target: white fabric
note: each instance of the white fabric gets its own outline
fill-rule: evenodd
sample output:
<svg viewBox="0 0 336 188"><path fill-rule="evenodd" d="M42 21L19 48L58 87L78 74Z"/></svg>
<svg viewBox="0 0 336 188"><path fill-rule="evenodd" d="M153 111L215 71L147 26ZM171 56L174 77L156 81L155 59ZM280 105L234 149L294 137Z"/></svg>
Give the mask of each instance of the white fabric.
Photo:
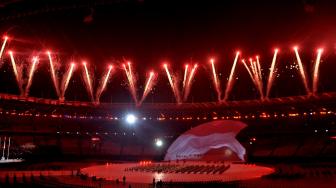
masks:
<svg viewBox="0 0 336 188"><path fill-rule="evenodd" d="M217 149L221 148L226 147L235 152L240 159L244 161L244 157L246 153L245 148L237 141L235 137L238 132L236 131L225 130L225 132L219 131L211 133L207 135L198 135L192 134L192 131L188 131L184 134L177 138L169 148L166 153L165 160L173 160L190 159L194 159L192 160L198 159L207 152L212 149ZM225 121L221 121L223 129L228 129L225 126ZM211 123L207 123L207 125L202 127L205 128L211 126ZM214 124L218 124L217 120ZM230 121L231 126L233 121Z"/></svg>

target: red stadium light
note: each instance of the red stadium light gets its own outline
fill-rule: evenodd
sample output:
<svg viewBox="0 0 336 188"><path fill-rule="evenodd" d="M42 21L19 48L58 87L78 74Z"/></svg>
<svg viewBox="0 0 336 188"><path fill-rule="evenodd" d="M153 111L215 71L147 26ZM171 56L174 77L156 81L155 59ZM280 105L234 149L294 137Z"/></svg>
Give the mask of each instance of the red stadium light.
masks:
<svg viewBox="0 0 336 188"><path fill-rule="evenodd" d="M319 53L321 53L325 50L322 48L318 48L317 51Z"/></svg>
<svg viewBox="0 0 336 188"><path fill-rule="evenodd" d="M10 38L6 35L4 35L3 38L4 40L8 40Z"/></svg>
<svg viewBox="0 0 336 188"><path fill-rule="evenodd" d="M113 65L110 64L109 66L108 64L108 68L111 69L113 68Z"/></svg>
<svg viewBox="0 0 336 188"><path fill-rule="evenodd" d="M275 47L274 52L278 52L279 50L280 49L276 48Z"/></svg>
<svg viewBox="0 0 336 188"><path fill-rule="evenodd" d="M293 49L293 50L297 51L298 50L298 46L294 46Z"/></svg>
<svg viewBox="0 0 336 188"><path fill-rule="evenodd" d="M84 65L88 64L84 61L81 63Z"/></svg>

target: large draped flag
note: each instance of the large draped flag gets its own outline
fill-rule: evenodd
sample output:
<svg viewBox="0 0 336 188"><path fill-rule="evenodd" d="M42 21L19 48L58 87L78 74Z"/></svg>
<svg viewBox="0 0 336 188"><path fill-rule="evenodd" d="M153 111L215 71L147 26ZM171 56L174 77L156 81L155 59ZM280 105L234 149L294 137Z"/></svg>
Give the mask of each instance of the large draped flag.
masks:
<svg viewBox="0 0 336 188"><path fill-rule="evenodd" d="M245 148L243 147L235 137L241 130L247 126L245 123L239 121L227 120L217 120L215 121L207 122L191 129L180 136L174 141L168 149L165 156L165 160L181 160L185 159L190 160L196 160L202 158L208 152L212 150L217 150L223 148L228 148L237 155L240 160L244 161L244 157L246 152Z"/></svg>

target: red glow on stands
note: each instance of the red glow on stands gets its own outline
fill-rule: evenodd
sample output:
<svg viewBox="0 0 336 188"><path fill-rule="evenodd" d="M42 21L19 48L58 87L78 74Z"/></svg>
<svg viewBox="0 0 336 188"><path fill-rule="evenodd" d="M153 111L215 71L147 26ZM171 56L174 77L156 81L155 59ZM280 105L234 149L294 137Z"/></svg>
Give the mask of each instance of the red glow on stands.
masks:
<svg viewBox="0 0 336 188"><path fill-rule="evenodd" d="M331 136L330 139L336 140L336 136Z"/></svg>
<svg viewBox="0 0 336 188"><path fill-rule="evenodd" d="M100 141L100 138L98 137L93 137L92 136L91 141Z"/></svg>

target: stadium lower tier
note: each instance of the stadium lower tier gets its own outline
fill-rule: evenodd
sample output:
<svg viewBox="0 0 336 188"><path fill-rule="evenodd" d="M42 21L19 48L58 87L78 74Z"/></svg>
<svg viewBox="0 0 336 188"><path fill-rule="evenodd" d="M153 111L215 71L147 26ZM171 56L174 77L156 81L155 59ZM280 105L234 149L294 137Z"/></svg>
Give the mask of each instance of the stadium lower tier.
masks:
<svg viewBox="0 0 336 188"><path fill-rule="evenodd" d="M180 135L184 132L200 124L210 120L196 121L188 120L181 120L165 121L153 120L139 121L131 125L126 123L122 120L116 121L111 121L103 119L85 119L81 120L75 119L52 119L44 117L37 117L33 116L29 117L24 116L17 118L10 115L2 114L0 117L1 132L0 133L2 148L6 138L6 148L8 148L8 139L11 139L9 154L9 158L18 158L33 159L41 157L51 159L55 158L75 156L99 158L105 158L125 160L162 160L170 144ZM237 138L242 145L246 148L248 161L289 159L292 160L300 160L305 159L309 160L320 159L333 160L336 156L335 123L336 119L334 117L312 118L294 117L296 118L276 119L266 119L258 118L251 120L243 120L248 126L239 133ZM162 145L158 146L155 141L158 139L162 140Z"/></svg>

